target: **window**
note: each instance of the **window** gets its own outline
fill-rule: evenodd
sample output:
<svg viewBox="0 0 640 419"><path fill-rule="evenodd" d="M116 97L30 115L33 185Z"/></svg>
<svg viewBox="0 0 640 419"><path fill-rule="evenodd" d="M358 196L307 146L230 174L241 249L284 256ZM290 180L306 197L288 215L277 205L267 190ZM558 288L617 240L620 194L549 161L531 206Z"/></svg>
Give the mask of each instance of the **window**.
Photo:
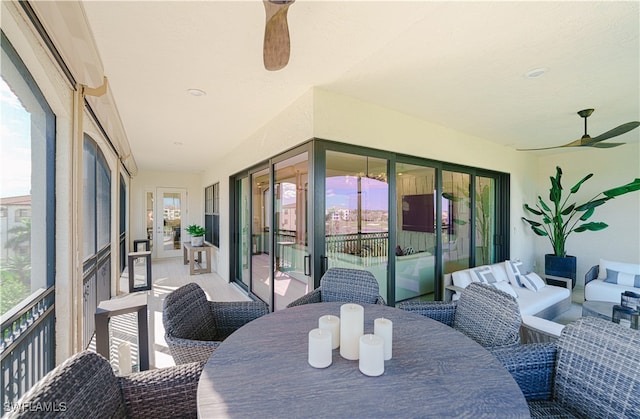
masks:
<svg viewBox="0 0 640 419"><path fill-rule="evenodd" d="M206 231L205 240L215 246L219 248L219 183L208 186L205 190L205 225Z"/></svg>
<svg viewBox="0 0 640 419"><path fill-rule="evenodd" d="M40 379L55 366L55 163L56 121L55 116L28 70L3 32L1 37L0 120L0 180L0 204L3 216L0 226L0 312L2 316L1 368L2 378L2 399L0 414L4 414L9 403L14 403Z"/></svg>
<svg viewBox="0 0 640 419"><path fill-rule="evenodd" d="M95 330L94 315L98 302L110 299L111 219L111 173L105 157L94 140L85 133L83 149L83 289L83 308L84 312L83 335L84 346L88 345Z"/></svg>
<svg viewBox="0 0 640 419"><path fill-rule="evenodd" d="M26 298L39 291L42 291L54 285L54 222L55 200L54 182L55 168L55 116L33 79L3 32L1 38L2 45L0 91L0 109L2 134L0 138L0 179L0 201L4 221L0 225L0 295L0 313L5 313L24 302Z"/></svg>

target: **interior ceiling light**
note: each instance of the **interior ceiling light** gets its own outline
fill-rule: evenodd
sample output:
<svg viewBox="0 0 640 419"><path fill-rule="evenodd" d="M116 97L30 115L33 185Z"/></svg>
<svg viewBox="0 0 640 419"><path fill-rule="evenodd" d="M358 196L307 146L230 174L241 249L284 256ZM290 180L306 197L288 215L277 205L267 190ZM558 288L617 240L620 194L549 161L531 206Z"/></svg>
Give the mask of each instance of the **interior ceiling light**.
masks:
<svg viewBox="0 0 640 419"><path fill-rule="evenodd" d="M540 68L536 68L531 70L526 73L525 72L525 77L529 79L533 79L541 77L546 73L547 69L547 68L542 67Z"/></svg>
<svg viewBox="0 0 640 419"><path fill-rule="evenodd" d="M206 95L206 92L200 89L188 89L187 91L190 95L198 97Z"/></svg>

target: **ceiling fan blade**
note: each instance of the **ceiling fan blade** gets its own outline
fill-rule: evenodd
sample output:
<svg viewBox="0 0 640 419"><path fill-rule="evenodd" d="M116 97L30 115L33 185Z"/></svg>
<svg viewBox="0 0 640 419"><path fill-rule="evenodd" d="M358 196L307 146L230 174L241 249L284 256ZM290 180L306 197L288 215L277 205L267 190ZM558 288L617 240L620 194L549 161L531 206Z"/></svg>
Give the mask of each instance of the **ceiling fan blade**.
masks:
<svg viewBox="0 0 640 419"><path fill-rule="evenodd" d="M264 39L263 57L265 68L270 71L280 70L286 66L289 60L290 52L290 41L287 18L287 13L289 6L296 0L272 0L263 0L266 14L266 21Z"/></svg>
<svg viewBox="0 0 640 419"><path fill-rule="evenodd" d="M570 145L566 144L568 145L556 146L547 147L539 148L519 149L516 149L516 151L533 151L544 150L555 149L559 148L570 147Z"/></svg>
<svg viewBox="0 0 640 419"><path fill-rule="evenodd" d="M591 140L587 145L592 145L601 141L621 135L636 128L640 126L640 122L636 121L632 121L621 125L606 132L595 137L591 138Z"/></svg>
<svg viewBox="0 0 640 419"><path fill-rule="evenodd" d="M627 143L607 143L601 142L603 143L596 143L591 145L591 147L600 148L611 148L619 146L626 144Z"/></svg>
<svg viewBox="0 0 640 419"><path fill-rule="evenodd" d="M528 151L545 150L561 148L572 147L576 147L584 145L583 143L584 139L579 139L563 145L557 146L553 146L540 148L520 149L516 149L516 151Z"/></svg>

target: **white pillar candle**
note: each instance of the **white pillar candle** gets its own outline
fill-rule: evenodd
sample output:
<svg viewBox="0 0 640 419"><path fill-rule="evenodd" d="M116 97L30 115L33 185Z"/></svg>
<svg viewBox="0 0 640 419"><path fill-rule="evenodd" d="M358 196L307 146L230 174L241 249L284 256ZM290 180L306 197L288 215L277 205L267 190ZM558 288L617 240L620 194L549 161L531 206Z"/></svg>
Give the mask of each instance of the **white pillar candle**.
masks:
<svg viewBox="0 0 640 419"><path fill-rule="evenodd" d="M359 340L364 331L364 310L363 306L356 304L345 304L341 306L340 315L340 355L344 358L350 360L359 360Z"/></svg>
<svg viewBox="0 0 640 419"><path fill-rule="evenodd" d="M368 376L378 376L384 373L384 340L379 336L371 334L365 334L359 340L359 368L362 373Z"/></svg>
<svg viewBox="0 0 640 419"><path fill-rule="evenodd" d="M340 318L336 316L330 315L324 315L319 318L319 328L327 330L331 332L332 345L332 349L337 349L340 345Z"/></svg>
<svg viewBox="0 0 640 419"><path fill-rule="evenodd" d="M308 363L315 368L325 368L332 364L331 332L317 328L310 331L308 335Z"/></svg>
<svg viewBox="0 0 640 419"><path fill-rule="evenodd" d="M130 343L126 342L122 342L118 347L118 361L119 371L121 376L125 376L132 373L132 369L131 348Z"/></svg>
<svg viewBox="0 0 640 419"><path fill-rule="evenodd" d="M393 323L391 320L384 318L378 318L374 320L374 334L381 337L384 342L384 360L390 360L392 357Z"/></svg>

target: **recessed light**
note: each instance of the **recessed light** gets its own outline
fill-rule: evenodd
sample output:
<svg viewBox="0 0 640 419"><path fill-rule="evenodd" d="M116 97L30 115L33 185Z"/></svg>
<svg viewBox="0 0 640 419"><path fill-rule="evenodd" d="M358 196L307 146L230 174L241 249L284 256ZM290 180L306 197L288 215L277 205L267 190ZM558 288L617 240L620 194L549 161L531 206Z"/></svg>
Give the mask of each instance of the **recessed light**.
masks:
<svg viewBox="0 0 640 419"><path fill-rule="evenodd" d="M526 73L525 72L525 77L531 79L538 78L542 76L546 73L547 69L548 68L542 67L540 68L536 68L531 70Z"/></svg>
<svg viewBox="0 0 640 419"><path fill-rule="evenodd" d="M206 92L200 89L187 89L187 91L190 95L198 97L206 95Z"/></svg>

